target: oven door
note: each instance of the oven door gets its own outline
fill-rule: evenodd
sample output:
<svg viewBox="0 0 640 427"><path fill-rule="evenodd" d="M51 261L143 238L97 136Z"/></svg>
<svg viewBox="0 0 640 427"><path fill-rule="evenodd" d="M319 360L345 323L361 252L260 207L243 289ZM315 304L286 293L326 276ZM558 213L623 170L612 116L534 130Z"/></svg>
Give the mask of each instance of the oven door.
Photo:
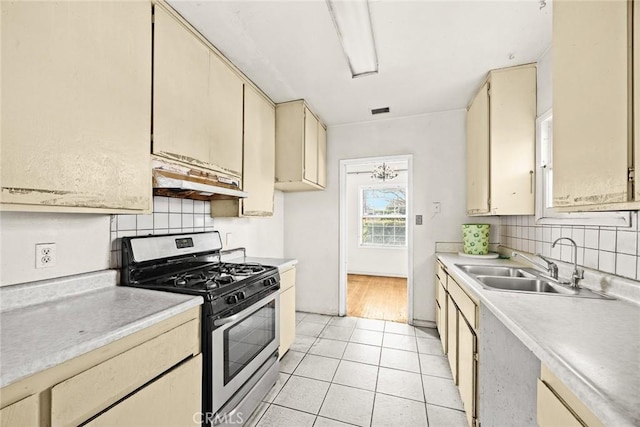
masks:
<svg viewBox="0 0 640 427"><path fill-rule="evenodd" d="M212 336L212 412L216 413L269 358L279 348L279 292L275 291L269 296L258 301L242 311L225 318L217 319L214 323L215 329L211 332Z"/></svg>

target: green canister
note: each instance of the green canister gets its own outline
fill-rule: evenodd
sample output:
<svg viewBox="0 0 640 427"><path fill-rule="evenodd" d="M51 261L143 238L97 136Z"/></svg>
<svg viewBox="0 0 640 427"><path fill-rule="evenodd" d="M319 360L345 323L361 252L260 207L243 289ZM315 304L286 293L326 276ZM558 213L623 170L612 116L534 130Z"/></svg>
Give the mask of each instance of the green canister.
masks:
<svg viewBox="0 0 640 427"><path fill-rule="evenodd" d="M490 230L490 224L462 224L463 238L463 250L465 254L482 255L488 255Z"/></svg>

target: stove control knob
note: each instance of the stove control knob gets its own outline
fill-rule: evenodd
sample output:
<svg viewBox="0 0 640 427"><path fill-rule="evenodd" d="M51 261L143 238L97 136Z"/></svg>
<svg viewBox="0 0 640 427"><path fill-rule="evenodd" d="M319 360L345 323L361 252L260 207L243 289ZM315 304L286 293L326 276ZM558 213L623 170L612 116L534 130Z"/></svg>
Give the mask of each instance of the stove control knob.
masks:
<svg viewBox="0 0 640 427"><path fill-rule="evenodd" d="M229 304L234 304L238 302L238 296L236 295L231 295L226 298L226 302Z"/></svg>
<svg viewBox="0 0 640 427"><path fill-rule="evenodd" d="M271 284L270 279L265 279L263 282L263 286L269 286Z"/></svg>
<svg viewBox="0 0 640 427"><path fill-rule="evenodd" d="M241 291L236 294L238 300L243 300L247 297L246 296L245 292Z"/></svg>

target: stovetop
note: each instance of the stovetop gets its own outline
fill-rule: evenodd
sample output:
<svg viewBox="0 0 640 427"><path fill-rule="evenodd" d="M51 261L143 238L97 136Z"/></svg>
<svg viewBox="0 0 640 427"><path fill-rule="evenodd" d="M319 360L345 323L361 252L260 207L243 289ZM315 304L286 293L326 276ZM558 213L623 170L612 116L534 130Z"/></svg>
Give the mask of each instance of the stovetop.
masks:
<svg viewBox="0 0 640 427"><path fill-rule="evenodd" d="M248 279L255 280L260 273L267 272L272 272L275 267L252 263L243 264L227 263L213 263L185 270L179 269L167 272L158 276L152 273L149 278L138 280L137 283L141 285L160 289L180 291L180 290L191 291L199 293L218 294L226 293L228 288L235 288Z"/></svg>
<svg viewBox="0 0 640 427"><path fill-rule="evenodd" d="M212 301L217 310L262 296L265 292L279 289L279 275L277 267L251 263L229 263L220 261L221 242L218 232L205 232L173 235L138 237L126 237L122 239L122 260L121 281L123 285L173 292L200 295L207 301Z"/></svg>

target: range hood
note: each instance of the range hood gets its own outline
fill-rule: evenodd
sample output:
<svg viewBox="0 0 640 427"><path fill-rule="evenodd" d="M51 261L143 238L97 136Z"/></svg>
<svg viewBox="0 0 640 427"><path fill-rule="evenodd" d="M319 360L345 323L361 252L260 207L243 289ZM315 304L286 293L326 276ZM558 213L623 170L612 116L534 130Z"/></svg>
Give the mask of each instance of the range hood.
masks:
<svg viewBox="0 0 640 427"><path fill-rule="evenodd" d="M248 193L240 190L240 179L232 176L226 176L220 173L212 173L200 171L177 165L153 160L153 195L201 200L234 199L244 198L248 197Z"/></svg>

